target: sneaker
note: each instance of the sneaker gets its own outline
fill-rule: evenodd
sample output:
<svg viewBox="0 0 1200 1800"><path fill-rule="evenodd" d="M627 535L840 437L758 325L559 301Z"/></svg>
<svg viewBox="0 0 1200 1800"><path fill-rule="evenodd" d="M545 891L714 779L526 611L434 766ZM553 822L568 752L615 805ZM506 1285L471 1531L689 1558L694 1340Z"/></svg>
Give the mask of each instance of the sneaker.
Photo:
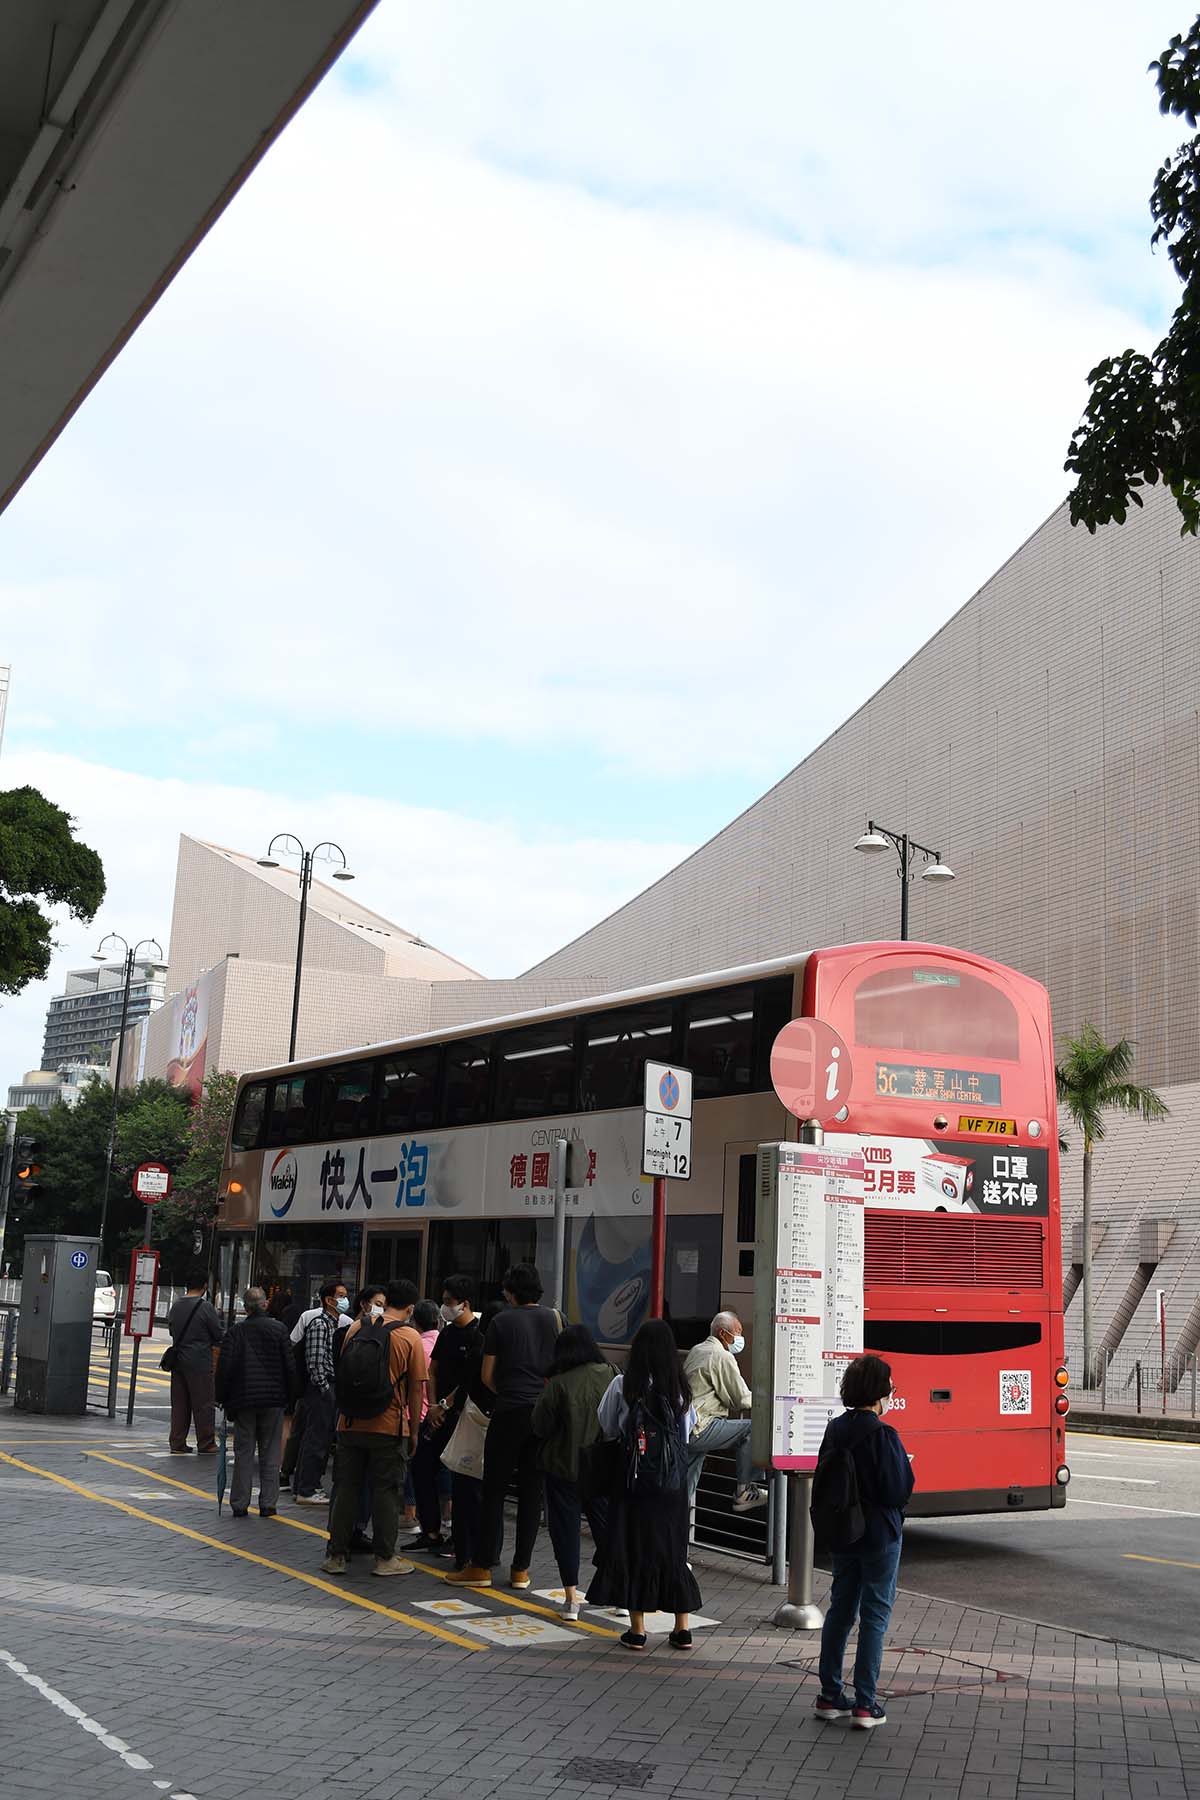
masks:
<svg viewBox="0 0 1200 1800"><path fill-rule="evenodd" d="M579 1622L581 1607L580 1600L571 1601L565 1602L561 1614L562 1619L567 1622Z"/></svg>
<svg viewBox="0 0 1200 1800"><path fill-rule="evenodd" d="M877 1701L868 1708L856 1704L852 1712L850 1723L853 1728L868 1730L887 1723L886 1711Z"/></svg>
<svg viewBox="0 0 1200 1800"><path fill-rule="evenodd" d="M317 1506L327 1507L330 1503L330 1496L319 1489L310 1495L295 1494L294 1501L296 1505Z"/></svg>
<svg viewBox="0 0 1200 1800"><path fill-rule="evenodd" d="M333 1576L345 1576L347 1572L347 1560L345 1556L330 1553L320 1566L323 1573Z"/></svg>
<svg viewBox="0 0 1200 1800"><path fill-rule="evenodd" d="M447 1585L455 1585L490 1588L493 1584L491 1570L482 1566L469 1564L462 1569L447 1574L444 1578Z"/></svg>
<svg viewBox="0 0 1200 1800"><path fill-rule="evenodd" d="M738 1490L732 1504L732 1511L740 1513L766 1506L768 1496L766 1488L757 1486L750 1486Z"/></svg>
<svg viewBox="0 0 1200 1800"><path fill-rule="evenodd" d="M518 1569L514 1567L510 1571L509 1586L513 1589L527 1589L531 1587L531 1577L528 1569Z"/></svg>
<svg viewBox="0 0 1200 1800"><path fill-rule="evenodd" d="M639 1652L645 1651L647 1646L647 1636L644 1632L639 1634L635 1633L631 1629L620 1636L619 1642L626 1648L632 1651Z"/></svg>
<svg viewBox="0 0 1200 1800"><path fill-rule="evenodd" d="M693 1637L690 1628L670 1632L669 1642L672 1647L678 1650L691 1650L693 1646Z"/></svg>
<svg viewBox="0 0 1200 1800"><path fill-rule="evenodd" d="M853 1708L843 1692L834 1699L822 1694L818 1697L814 1709L817 1719L823 1721L840 1721L850 1718Z"/></svg>
<svg viewBox="0 0 1200 1800"><path fill-rule="evenodd" d="M406 1550L414 1552L426 1552L439 1553L444 1549L446 1541L441 1535L434 1537L422 1532L419 1536L405 1545Z"/></svg>
<svg viewBox="0 0 1200 1800"><path fill-rule="evenodd" d="M376 1577L404 1576L415 1572L415 1565L394 1555L388 1558L376 1558L371 1572Z"/></svg>

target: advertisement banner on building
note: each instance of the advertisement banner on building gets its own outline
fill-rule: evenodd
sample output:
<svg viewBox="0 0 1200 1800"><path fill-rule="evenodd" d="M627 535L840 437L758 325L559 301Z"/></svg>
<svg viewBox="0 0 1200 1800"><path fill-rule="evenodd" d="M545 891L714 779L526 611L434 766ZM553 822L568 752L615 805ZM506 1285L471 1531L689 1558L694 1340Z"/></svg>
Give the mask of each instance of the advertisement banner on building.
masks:
<svg viewBox="0 0 1200 1800"><path fill-rule="evenodd" d="M209 999L211 976L210 972L203 975L166 1003L172 1014L168 1027L170 1052L166 1067L166 1080L174 1086L186 1089L197 1099L203 1086L207 1046Z"/></svg>
<svg viewBox="0 0 1200 1800"><path fill-rule="evenodd" d="M864 1160L864 1197L867 1208L968 1213L995 1216L1047 1216L1049 1211L1049 1170L1047 1148L992 1141L964 1142L959 1140L873 1137L826 1133L826 1142L833 1147L858 1151Z"/></svg>
<svg viewBox="0 0 1200 1800"><path fill-rule="evenodd" d="M259 1213L262 1221L320 1222L349 1217L377 1223L445 1217L519 1216L553 1212L553 1140L562 1135L574 1146L579 1185L566 1193L567 1211L613 1217L637 1215L651 1210L651 1185L641 1177L642 1112L634 1110L564 1119L553 1124L516 1122L452 1131L437 1131L264 1151Z"/></svg>

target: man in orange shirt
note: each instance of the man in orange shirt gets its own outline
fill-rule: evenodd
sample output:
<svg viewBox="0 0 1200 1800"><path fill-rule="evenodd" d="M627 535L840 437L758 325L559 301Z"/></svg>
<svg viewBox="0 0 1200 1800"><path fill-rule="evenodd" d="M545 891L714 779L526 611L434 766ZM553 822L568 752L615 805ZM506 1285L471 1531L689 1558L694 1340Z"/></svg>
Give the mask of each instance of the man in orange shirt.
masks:
<svg viewBox="0 0 1200 1800"><path fill-rule="evenodd" d="M345 1576L363 1481L370 1483L375 1576L411 1574L415 1566L395 1555L407 1458L415 1451L427 1370L425 1352L419 1334L408 1327L418 1290L409 1282L394 1282L388 1286L383 1316L358 1321L346 1331L337 1370L338 1422L334 1497L331 1510L329 1552L321 1567L327 1575Z"/></svg>

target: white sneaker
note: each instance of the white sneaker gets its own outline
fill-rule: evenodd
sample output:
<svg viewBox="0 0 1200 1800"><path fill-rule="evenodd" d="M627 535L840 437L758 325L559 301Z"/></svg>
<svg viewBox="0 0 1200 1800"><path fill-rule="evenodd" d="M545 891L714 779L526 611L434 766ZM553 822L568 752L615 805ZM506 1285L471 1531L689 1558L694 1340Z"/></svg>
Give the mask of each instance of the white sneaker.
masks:
<svg viewBox="0 0 1200 1800"><path fill-rule="evenodd" d="M578 1599L564 1603L561 1616L566 1622L578 1622L580 1617L581 1605Z"/></svg>
<svg viewBox="0 0 1200 1800"><path fill-rule="evenodd" d="M319 1489L310 1495L294 1495L294 1503L297 1505L329 1507L331 1497Z"/></svg>
<svg viewBox="0 0 1200 1800"><path fill-rule="evenodd" d="M766 1505L768 1497L767 1488L756 1486L750 1486L738 1490L731 1507L734 1512L746 1512Z"/></svg>

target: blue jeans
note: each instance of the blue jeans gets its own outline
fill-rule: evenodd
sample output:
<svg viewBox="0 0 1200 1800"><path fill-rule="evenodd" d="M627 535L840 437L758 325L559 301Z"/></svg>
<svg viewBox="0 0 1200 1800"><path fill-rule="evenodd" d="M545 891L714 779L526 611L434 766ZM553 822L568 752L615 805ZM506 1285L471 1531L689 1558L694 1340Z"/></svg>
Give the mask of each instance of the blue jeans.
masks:
<svg viewBox="0 0 1200 1800"><path fill-rule="evenodd" d="M886 1631L894 1602L901 1544L898 1538L882 1549L865 1554L837 1551L832 1555L833 1582L822 1632L819 1668L821 1694L834 1699L842 1693L842 1671L846 1644L855 1621L859 1617L858 1645L854 1669L855 1703L868 1708L874 1705Z"/></svg>
<svg viewBox="0 0 1200 1800"><path fill-rule="evenodd" d="M689 1506L694 1504L705 1457L709 1454L733 1452L736 1466L736 1487L740 1490L753 1484L753 1469L751 1451L751 1420L745 1419L715 1419L702 1431L692 1436L688 1444L688 1490Z"/></svg>

